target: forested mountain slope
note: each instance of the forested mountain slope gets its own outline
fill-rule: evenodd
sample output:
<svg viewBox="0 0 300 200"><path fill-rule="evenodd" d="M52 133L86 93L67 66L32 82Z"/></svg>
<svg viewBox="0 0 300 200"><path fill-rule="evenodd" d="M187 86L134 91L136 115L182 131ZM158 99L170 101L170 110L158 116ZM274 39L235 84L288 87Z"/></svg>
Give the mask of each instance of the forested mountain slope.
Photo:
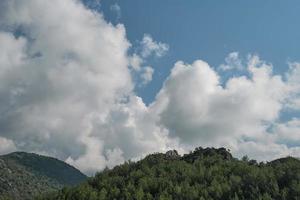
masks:
<svg viewBox="0 0 300 200"><path fill-rule="evenodd" d="M31 153L20 152L16 152L6 155L0 156L0 199L33 199L35 196L49 191L53 191L61 188L64 186L73 186L85 180L86 180L86 176L78 170L62 161L54 158L43 156Z"/></svg>
<svg viewBox="0 0 300 200"><path fill-rule="evenodd" d="M280 159L267 163L258 163L254 160L250 160L246 157L240 160L233 158L229 151L224 148L217 149L213 148L197 148L192 152L183 156L178 155L176 151L170 151L165 154L161 153L152 154L137 162L127 162L110 170L106 169L87 181L76 187L66 188L50 195L49 194L39 198L45 200L75 200L128 199L134 199L138 200L145 199L151 200L152 199L167 200L171 199L206 200L300 200L300 160L290 157Z"/></svg>

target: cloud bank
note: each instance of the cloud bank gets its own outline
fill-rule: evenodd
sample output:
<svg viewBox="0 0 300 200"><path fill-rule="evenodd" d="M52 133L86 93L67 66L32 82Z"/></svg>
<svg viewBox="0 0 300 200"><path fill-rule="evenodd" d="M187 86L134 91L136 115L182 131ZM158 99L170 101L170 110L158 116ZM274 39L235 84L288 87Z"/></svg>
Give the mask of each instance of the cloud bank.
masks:
<svg viewBox="0 0 300 200"><path fill-rule="evenodd" d="M272 66L262 61L256 55L249 58L247 69L248 76L231 77L223 87L220 82L220 75L204 61L199 60L190 65L182 62L177 62L173 68L169 77L158 95L153 106L158 107L159 122L169 130L170 137L178 137L182 143L206 146L225 146L232 149L234 153L239 155L246 154L258 159L263 160L271 159L279 156L288 155L299 156L299 141L295 140L299 134L299 119L296 118L285 123L281 123L279 119L280 115L287 109L291 107L289 102L294 102L297 98L295 94L299 94L298 83L295 83L296 75L299 69L297 65L291 66L285 77L278 75L274 75L272 71ZM288 137L293 137L294 144L293 147L289 146ZM271 146L275 148L268 148Z"/></svg>
<svg viewBox="0 0 300 200"><path fill-rule="evenodd" d="M300 63L289 63L290 69L283 75L274 75L271 65L263 61L257 56L250 56L245 67L238 59L238 53L232 54L225 61L226 69L242 68L247 71L247 75L229 78L224 85L220 83L221 74L204 61L198 60L190 64L180 61L176 62L155 99L149 106L145 105L142 99L135 94L134 88L141 83L134 81L133 71L138 73L143 84L147 84L152 78L154 71L151 66L143 66L148 56L162 57L170 47L166 44L154 41L151 36L146 34L141 42L142 50L130 56L128 51L132 46L127 39L125 27L119 24L115 26L105 21L102 15L85 7L81 2L73 0L29 1L2 0L0 6L0 154L18 150L35 152L57 157L64 160L90 175L106 166L111 167L129 159L138 159L150 152L164 151L175 148L181 152L185 152L196 146L224 146L232 149L235 155L247 154L254 158L265 160L288 155L300 156L300 119L296 118L283 122L279 117L286 111L300 111Z"/></svg>
<svg viewBox="0 0 300 200"><path fill-rule="evenodd" d="M83 154L87 159L91 156L99 156L103 145L101 141L93 140L93 120L101 120L119 102L124 100L132 91L133 85L128 67L127 50L130 45L125 36L125 28L121 25L114 26L105 22L101 15L87 9L79 2L71 0L37 1L32 0L24 2L14 1L1 1L1 24L2 30L0 35L1 51L0 56L1 86L0 90L1 102L0 109L1 113L0 130L2 136L14 142L17 148L28 151L44 152L64 159L68 157L76 159ZM81 168L85 171L102 165L110 158L105 158L102 164L101 157L98 163L88 163L88 169Z"/></svg>

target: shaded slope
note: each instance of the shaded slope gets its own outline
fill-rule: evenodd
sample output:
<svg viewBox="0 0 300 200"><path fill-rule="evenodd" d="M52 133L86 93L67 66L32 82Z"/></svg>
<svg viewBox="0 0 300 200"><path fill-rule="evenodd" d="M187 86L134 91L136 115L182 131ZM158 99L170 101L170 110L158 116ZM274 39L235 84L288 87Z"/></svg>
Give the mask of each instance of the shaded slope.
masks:
<svg viewBox="0 0 300 200"><path fill-rule="evenodd" d="M85 180L87 177L78 170L71 166L57 159L49 157L39 155L31 153L20 152L16 152L6 155L0 156L0 199L6 196L15 199L33 199L33 197L39 194L49 191L53 191L68 185L75 185Z"/></svg>

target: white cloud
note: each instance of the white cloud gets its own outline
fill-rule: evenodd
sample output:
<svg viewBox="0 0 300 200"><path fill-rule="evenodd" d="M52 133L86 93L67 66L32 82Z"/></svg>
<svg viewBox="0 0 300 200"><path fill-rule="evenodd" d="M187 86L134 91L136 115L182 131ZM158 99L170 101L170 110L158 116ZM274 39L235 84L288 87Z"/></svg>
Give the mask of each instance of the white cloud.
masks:
<svg viewBox="0 0 300 200"><path fill-rule="evenodd" d="M290 108L296 110L300 110L300 77L300 63L296 62L292 62L294 63L288 63L289 65L289 70L286 74L286 78L289 84L291 95L289 99L288 106Z"/></svg>
<svg viewBox="0 0 300 200"><path fill-rule="evenodd" d="M232 77L222 86L219 80L219 75L207 63L199 60L190 65L182 62L177 62L173 68L171 74L165 82L163 87L157 96L155 101L152 105L155 109L157 114L160 118L159 123L169 130L170 136L174 138L179 138L180 142L184 144L196 146L200 145L205 146L225 146L231 148L236 155L242 152L251 151L250 146L257 145L257 152L250 154L260 159L272 158L285 154L299 152L296 148L288 148L288 144L280 144L268 132L268 128L277 121L292 93L295 93L290 89L291 80L284 81L282 76L272 74L272 66L261 60L256 56L249 57L249 63L247 68L249 76ZM269 152L270 156L265 153L270 145L276 147L276 151ZM277 134L278 130L273 130L273 134ZM292 70L291 76L296 75ZM283 141L282 137L279 141Z"/></svg>
<svg viewBox="0 0 300 200"><path fill-rule="evenodd" d="M90 174L107 166L111 167L128 159L137 159L150 152L165 151L174 147L182 153L193 146L224 146L232 148L234 153L242 152L260 159L267 159L289 154L300 156L298 135L299 125L297 118L285 123L279 122L279 116L286 108L297 110L300 90L299 75L299 64L293 63L285 76L272 74L272 65L260 60L258 56L251 56L246 67L247 76L231 77L223 87L220 83L220 75L205 62L198 60L190 65L182 62L176 63L155 100L150 106L146 106L141 98L133 94L135 85L132 80L132 71L138 73L142 81L151 81L154 70L145 64L145 59L152 55L160 57L168 51L168 45L153 40L148 34L142 40L142 51L128 56L129 43L126 38L124 25L114 26L106 22L101 15L84 7L80 2L75 0L29 1L3 0L0 4L0 122L0 154L16 150L39 152L63 159ZM18 38L12 33L17 30L21 31ZM272 132L268 131L273 125Z"/></svg>
<svg viewBox="0 0 300 200"><path fill-rule="evenodd" d="M112 150L108 149L106 153L107 158L108 162L107 160L107 166L110 168L114 167L115 165L124 163L123 153L121 149L117 148L116 148Z"/></svg>
<svg viewBox="0 0 300 200"><path fill-rule="evenodd" d="M150 82L151 80L152 82L152 78L154 71L154 69L152 68L153 67L147 66L143 68L143 73L141 74L142 82L144 85Z"/></svg>
<svg viewBox="0 0 300 200"><path fill-rule="evenodd" d="M282 106L280 102L284 99L285 86L279 76L270 76L270 70L269 66L254 67L248 70L253 78L240 77L232 78L227 82L225 88L220 85L218 74L206 63L202 61L196 61L191 65L187 65L181 62L177 62L172 70L171 75L165 83L157 98L157 103L165 102L164 109L160 112L162 123L170 129L170 133L176 136L182 136L182 139L188 142L201 142L206 143L211 140L212 144L217 140L222 141L226 138L230 139L238 135L243 134L250 135L260 131L262 122L269 122L276 119Z"/></svg>
<svg viewBox="0 0 300 200"><path fill-rule="evenodd" d="M133 89L128 63L127 50L130 45L125 36L125 28L121 25L113 26L105 22L101 15L87 9L79 2L71 0L36 1L31 0L26 2L14 1L1 1L0 11L2 27L8 27L9 30L13 30L21 26L25 36L15 38L11 32L2 31L0 35L0 72L1 76L0 86L1 105L0 132L3 137L13 141L18 149L31 151L46 152L62 159L70 158L88 161L84 164L94 167L93 170L102 168L107 164L103 161L103 154L106 150L101 148L102 140L96 141L86 130L86 123L93 127L95 118L89 117L95 115L100 118L104 116L114 107L115 103L122 101ZM42 56L31 56L38 53ZM81 169L86 170L80 163Z"/></svg>
<svg viewBox="0 0 300 200"><path fill-rule="evenodd" d="M228 54L228 55L225 59L225 64L221 64L218 68L224 71L233 70L233 69L238 70L243 70L244 67L243 67L241 59L239 57L239 53L237 52L232 52Z"/></svg>
<svg viewBox="0 0 300 200"><path fill-rule="evenodd" d="M1 137L0 138L0 154L3 154L10 153L14 151L16 151L17 147L16 149L14 142L11 140Z"/></svg>
<svg viewBox="0 0 300 200"><path fill-rule="evenodd" d="M290 156L299 157L300 153L300 147L293 147L289 148L284 144L279 144L271 142L267 143L249 141L247 142L243 142L238 145L236 149L234 149L234 153L240 157L246 155L252 159L253 158L258 160L259 161L270 161L278 158Z"/></svg>
<svg viewBox="0 0 300 200"><path fill-rule="evenodd" d="M15 67L21 64L25 58L26 56L24 53L26 45L26 41L22 38L15 39L13 35L4 32L0 32L0 41L1 45L0 54L0 61L1 65L0 72L0 76L9 70L9 67ZM0 77L3 78L5 77Z"/></svg>
<svg viewBox="0 0 300 200"><path fill-rule="evenodd" d="M158 57L160 57L164 56L169 49L169 45L161 42L157 42L153 40L151 36L147 34L145 34L142 41L141 42L142 50L141 55L145 58L149 56L154 55Z"/></svg>
<svg viewBox="0 0 300 200"><path fill-rule="evenodd" d="M135 71L140 71L143 81L148 82L152 79L153 69L147 66L140 66L145 61L139 55L128 56L128 49L131 44L127 41L123 25L114 26L106 22L101 15L83 6L79 1L71 0L63 0L43 1L31 0L24 2L13 0L6 0L0 2L0 21L2 29L0 29L0 94L0 110L1 114L0 123L1 142L2 146L1 152L7 152L15 149L33 152L40 152L63 159L89 174L102 169L106 166L110 167L131 158L138 158L142 155L155 151L166 150L178 142L167 137L168 131L156 126L154 118L140 98L136 97L133 92L134 85L129 64ZM158 49L151 47L151 53L161 51L159 44ZM13 32L17 30L22 34L17 39Z"/></svg>
<svg viewBox="0 0 300 200"><path fill-rule="evenodd" d="M148 66L143 66L145 60L143 59L138 55L137 54L133 54L133 55L129 57L129 64L132 70L133 75L137 75L139 83L140 82L142 83L135 86L144 86L150 82L152 81L152 77L154 72L154 70L152 67Z"/></svg>
<svg viewBox="0 0 300 200"><path fill-rule="evenodd" d="M138 72L141 71L142 66L140 65L142 65L144 61L139 55L135 54L133 54L130 58L130 66L131 66L133 70Z"/></svg>
<svg viewBox="0 0 300 200"><path fill-rule="evenodd" d="M276 123L274 127L274 131L276 134L274 135L276 142L281 143L287 144L291 146L299 145L300 143L300 119L295 118L285 123Z"/></svg>
<svg viewBox="0 0 300 200"><path fill-rule="evenodd" d="M159 42L154 41L150 35L146 34L145 34L142 41L140 42L141 44L141 48L140 52L136 53L134 53L131 57L130 55L129 62L130 66L133 71L133 74L137 74L142 84L138 84L138 86L143 86L147 84L152 81L152 77L154 72L153 68L149 66L142 66L146 63L149 56L154 55L158 57L160 57L164 56L167 51L168 51L169 47L167 44Z"/></svg>

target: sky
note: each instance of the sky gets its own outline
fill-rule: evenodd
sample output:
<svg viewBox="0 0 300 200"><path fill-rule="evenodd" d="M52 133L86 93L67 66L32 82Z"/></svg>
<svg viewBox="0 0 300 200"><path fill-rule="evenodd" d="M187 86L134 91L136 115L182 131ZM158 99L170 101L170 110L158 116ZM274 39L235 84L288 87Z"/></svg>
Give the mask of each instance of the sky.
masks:
<svg viewBox="0 0 300 200"><path fill-rule="evenodd" d="M296 1L258 1L244 2L235 0L225 1L205 0L201 1L159 0L102 0L98 1L84 0L30 0L26 1L12 0L2 0L0 7L0 154L16 151L27 151L56 157L73 165L85 173L90 175L106 167L112 167L127 160L137 160L150 153L176 149L182 154L187 152L198 146L209 147L225 147L230 149L233 155L239 157L246 155L260 161L267 161L285 156L300 157L300 47L297 42L300 34L300 27L298 23L300 2Z"/></svg>
<svg viewBox="0 0 300 200"><path fill-rule="evenodd" d="M155 80L148 85L146 90L140 90L138 91L146 103L153 101L154 96L161 87L161 84L168 75L170 70L175 62L179 59L187 62L191 62L197 59L202 59L209 63L212 67L217 67L224 62L224 58L231 52L239 52L241 57L244 58L249 54L257 54L263 59L273 64L275 73L284 73L288 67L287 62L300 60L299 51L300 47L296 41L300 35L300 29L298 20L300 4L297 0L279 1L266 0L262 1L257 0L244 2L236 0L225 1L207 0L200 1L194 0L187 1L175 0L166 0L162 1L156 0L151 1L129 0L125 1L115 0L102 0L101 6L98 9L103 12L106 20L113 23L123 23L127 28L127 37L133 44L142 39L145 33L149 34L157 40L167 43L171 47L166 56L158 60L149 60L154 67L161 70L152 78ZM119 5L122 18L118 16L115 11L111 9L112 5Z"/></svg>

